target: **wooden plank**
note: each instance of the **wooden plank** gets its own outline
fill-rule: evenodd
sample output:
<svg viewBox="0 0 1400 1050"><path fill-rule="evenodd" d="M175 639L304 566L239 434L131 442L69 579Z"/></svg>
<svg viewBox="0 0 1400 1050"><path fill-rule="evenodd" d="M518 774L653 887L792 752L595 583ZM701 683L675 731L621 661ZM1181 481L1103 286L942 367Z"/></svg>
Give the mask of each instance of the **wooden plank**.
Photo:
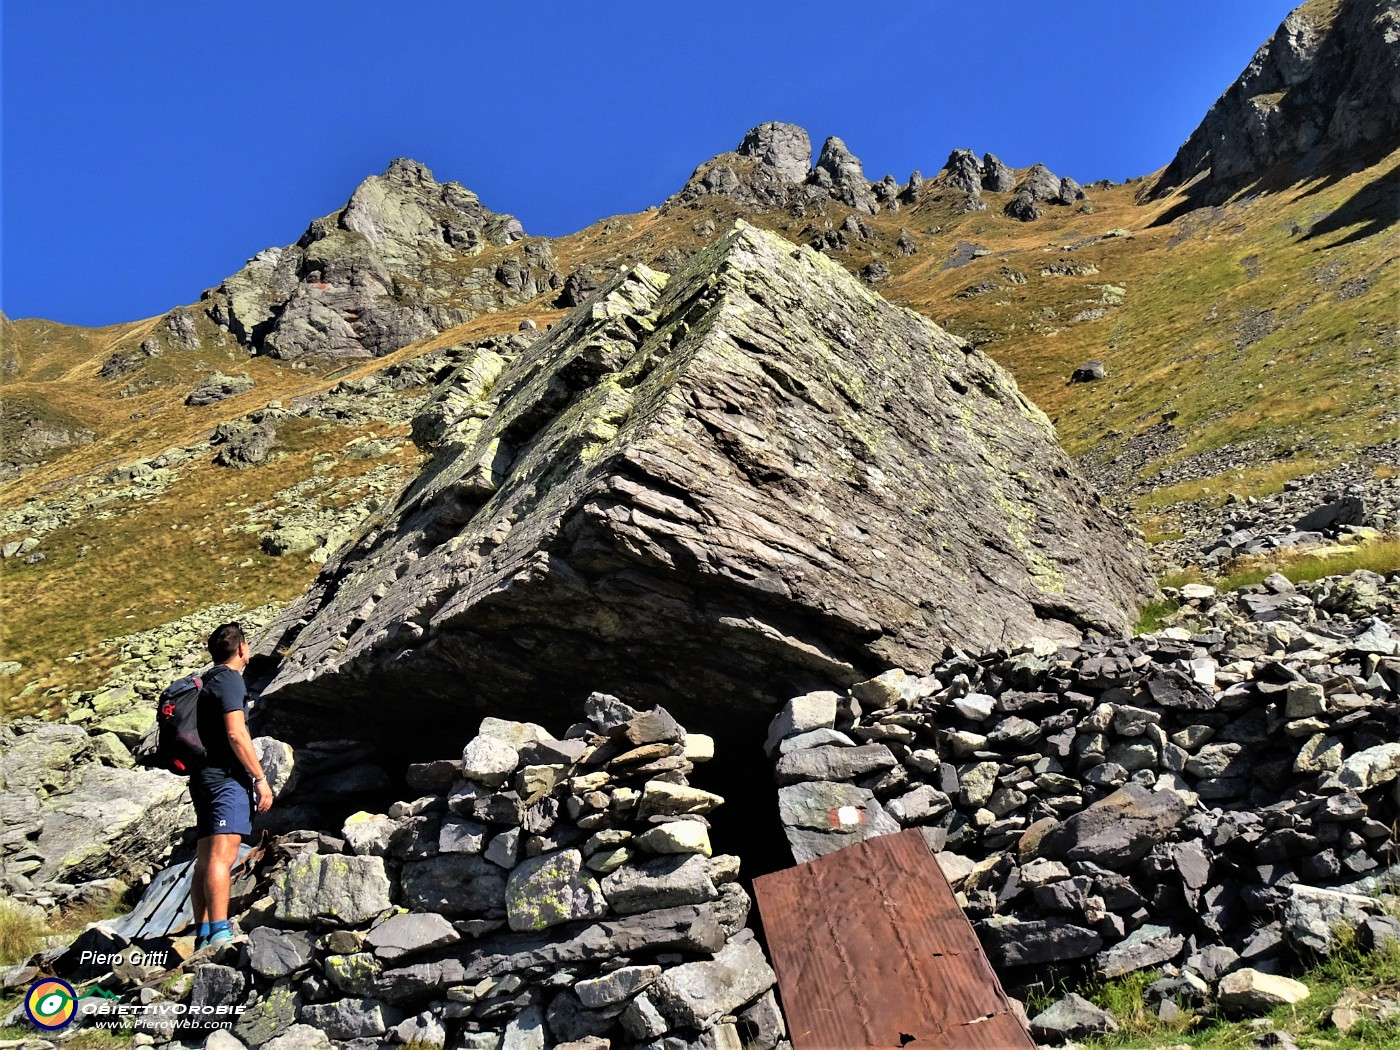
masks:
<svg viewBox="0 0 1400 1050"><path fill-rule="evenodd" d="M914 829L895 835L874 837L816 860L755 879L755 892L794 1050L851 1050L906 1047L910 1050L1035 1050L1035 1044L1022 1026L920 830Z"/></svg>

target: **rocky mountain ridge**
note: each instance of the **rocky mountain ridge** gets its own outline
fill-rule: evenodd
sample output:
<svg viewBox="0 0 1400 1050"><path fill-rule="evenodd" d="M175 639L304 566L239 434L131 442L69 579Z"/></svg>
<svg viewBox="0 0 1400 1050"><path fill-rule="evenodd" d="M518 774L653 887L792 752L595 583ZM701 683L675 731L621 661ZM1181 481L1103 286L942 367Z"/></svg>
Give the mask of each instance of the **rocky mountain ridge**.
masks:
<svg viewBox="0 0 1400 1050"><path fill-rule="evenodd" d="M561 283L548 241L528 239L518 219L486 210L475 194L456 183L438 184L424 165L400 157L381 175L364 180L341 211L313 222L295 245L262 251L241 270L201 297L204 312L250 351L290 361L311 354L330 357L380 356L486 313L533 299Z"/></svg>
<svg viewBox="0 0 1400 1050"><path fill-rule="evenodd" d="M1392 151L1400 124L1400 7L1391 0L1314 0L1294 10L1210 111L1147 193L1156 198L1190 185L1193 202L1218 204L1243 187L1267 179L1354 171Z"/></svg>

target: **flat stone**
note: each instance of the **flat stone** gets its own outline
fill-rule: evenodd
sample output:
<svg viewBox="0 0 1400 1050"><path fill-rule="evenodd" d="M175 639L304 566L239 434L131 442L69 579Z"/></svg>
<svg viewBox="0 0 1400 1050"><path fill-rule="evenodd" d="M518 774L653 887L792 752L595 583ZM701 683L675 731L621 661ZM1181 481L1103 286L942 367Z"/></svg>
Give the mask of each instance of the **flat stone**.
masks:
<svg viewBox="0 0 1400 1050"><path fill-rule="evenodd" d="M970 721L979 722L989 719L996 710L996 698L985 693L970 692L966 695L952 699L953 707L960 715Z"/></svg>
<svg viewBox="0 0 1400 1050"><path fill-rule="evenodd" d="M704 903L715 899L719 892L710 878L705 858L697 855L659 858L616 870L603 879L601 889L607 903L616 914L626 915L681 905Z"/></svg>
<svg viewBox="0 0 1400 1050"><path fill-rule="evenodd" d="M651 965L622 967L596 978L576 982L572 987L584 1006L596 1009L615 1005L624 1002L651 985L662 973L662 967Z"/></svg>
<svg viewBox="0 0 1400 1050"><path fill-rule="evenodd" d="M851 780L873 773L893 768L898 762L888 747L882 744L869 744L856 747L836 746L822 746L792 751L780 756L774 771L775 780L781 785L804 781L838 781Z"/></svg>
<svg viewBox="0 0 1400 1050"><path fill-rule="evenodd" d="M721 1017L730 1014L774 985L777 979L752 933L746 929L734 938L710 960L685 964L666 970L648 992L658 1009L672 1024L704 1029L711 1026Z"/></svg>
<svg viewBox="0 0 1400 1050"><path fill-rule="evenodd" d="M1111 1014L1075 993L1070 993L1030 1020L1032 1034L1039 1043L1056 1044L1110 1034L1118 1030L1118 1024Z"/></svg>
<svg viewBox="0 0 1400 1050"><path fill-rule="evenodd" d="M314 958L314 944L312 934L304 931L284 931L269 927L257 927L249 932L249 959L252 970L260 976L271 979L279 978L298 972L308 966Z"/></svg>
<svg viewBox="0 0 1400 1050"><path fill-rule="evenodd" d="M305 1005L301 1009L297 1019L322 1031L330 1038L336 1040L349 1040L382 1036L391 1025L398 1023L401 1016L397 1010L378 1000L370 998L349 998L327 1003Z"/></svg>
<svg viewBox="0 0 1400 1050"><path fill-rule="evenodd" d="M1384 743L1355 753L1344 760L1335 776L1335 782L1344 789L1361 793L1395 780L1400 774L1400 743Z"/></svg>
<svg viewBox="0 0 1400 1050"><path fill-rule="evenodd" d="M1022 921L1006 916L995 916L981 924L979 933L989 960L994 966L1020 966L1062 962L1092 956L1102 948L1103 938L1094 931L1060 920L1040 920Z"/></svg>
<svg viewBox="0 0 1400 1050"><path fill-rule="evenodd" d="M330 1050L331 1045L330 1039L326 1033L317 1028L302 1024L295 1024L262 1045L268 1050Z"/></svg>
<svg viewBox="0 0 1400 1050"><path fill-rule="evenodd" d="M437 844L437 850L441 853L461 853L476 854L482 852L489 833L486 824L454 816L448 816L441 822Z"/></svg>
<svg viewBox="0 0 1400 1050"><path fill-rule="evenodd" d="M778 788L779 815L795 860L802 863L875 835L898 833L900 827L869 790L848 784L813 781Z"/></svg>
<svg viewBox="0 0 1400 1050"><path fill-rule="evenodd" d="M489 716L482 719L477 735L493 737L506 743L518 752L527 745L543 741L551 741L555 739L544 727L533 722L510 720Z"/></svg>
<svg viewBox="0 0 1400 1050"><path fill-rule="evenodd" d="M1172 961L1181 953L1185 946L1185 937L1174 933L1167 927L1147 924L1140 927L1123 940L1096 956L1096 965L1102 977L1109 979Z"/></svg>
<svg viewBox="0 0 1400 1050"><path fill-rule="evenodd" d="M773 754L781 741L788 737L824 728L834 728L839 697L835 692L819 691L793 698L787 702L770 724L765 749L768 754Z"/></svg>
<svg viewBox="0 0 1400 1050"><path fill-rule="evenodd" d="M707 857L711 856L712 850L707 827L698 821L676 820L659 825L634 838L635 845L646 852L657 854L697 854Z"/></svg>
<svg viewBox="0 0 1400 1050"><path fill-rule="evenodd" d="M412 913L394 915L377 925L366 935L364 943L377 957L386 961L393 961L405 956L458 942L462 937L448 920L436 913Z"/></svg>
<svg viewBox="0 0 1400 1050"><path fill-rule="evenodd" d="M947 795L925 783L886 804L887 811L902 826L910 826L928 821L946 812L953 805Z"/></svg>
<svg viewBox="0 0 1400 1050"><path fill-rule="evenodd" d="M824 746L856 747L856 743L850 736L835 729L821 728L786 738L779 744L777 750L781 756L793 751Z"/></svg>
<svg viewBox="0 0 1400 1050"><path fill-rule="evenodd" d="M664 781L655 780L647 782L644 786L638 812L638 819L644 820L654 815L673 816L688 814L703 814L711 812L723 803L724 799L719 795L684 785L679 785Z"/></svg>
<svg viewBox="0 0 1400 1050"><path fill-rule="evenodd" d="M506 875L502 868L479 855L463 854L443 854L426 860L405 862L402 869L401 885L405 903L416 909L437 912L450 917L462 917L475 914L504 914Z"/></svg>
<svg viewBox="0 0 1400 1050"><path fill-rule="evenodd" d="M1265 973L1249 967L1228 973L1218 984L1217 996L1222 1007L1228 1011L1255 1015L1269 1012L1277 1006L1294 1004L1309 998L1310 992L1305 984L1289 978Z"/></svg>
<svg viewBox="0 0 1400 1050"><path fill-rule="evenodd" d="M1173 791L1154 792L1134 782L1129 784L1049 830L1039 839L1037 855L1071 862L1088 861L1116 871L1141 859L1159 842L1165 841L1189 812L1185 802Z"/></svg>

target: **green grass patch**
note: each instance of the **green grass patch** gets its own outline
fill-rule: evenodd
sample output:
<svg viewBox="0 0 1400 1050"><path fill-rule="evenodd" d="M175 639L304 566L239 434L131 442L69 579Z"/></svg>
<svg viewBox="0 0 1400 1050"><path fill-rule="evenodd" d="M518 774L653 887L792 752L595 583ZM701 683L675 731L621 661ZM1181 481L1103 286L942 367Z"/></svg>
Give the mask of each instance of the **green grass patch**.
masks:
<svg viewBox="0 0 1400 1050"><path fill-rule="evenodd" d="M1267 1025L1261 1028L1246 1018L1240 1019L1214 1014L1162 1022L1144 1007L1143 991L1157 975L1131 974L1089 990L1086 997L1113 1013L1121 1026L1118 1033L1084 1042L1085 1048L1115 1048L1119 1050L1145 1050L1179 1044L1198 1050L1253 1050L1255 1038L1264 1031L1281 1030L1292 1036L1302 1050L1346 1047L1358 1050L1392 1050L1400 1045L1400 1016L1382 1022L1367 1005L1379 1000L1400 998L1400 944L1365 953L1356 945L1354 936L1341 938L1333 955L1309 968L1298 978L1311 989L1309 998L1293 1006L1279 1006L1267 1016ZM1345 1032L1339 1031L1330 1018L1338 1005L1355 1007L1360 1019Z"/></svg>
<svg viewBox="0 0 1400 1050"><path fill-rule="evenodd" d="M1215 586L1222 590L1231 590L1259 583L1274 572L1279 572L1295 583L1364 570L1386 575L1400 570L1400 536L1387 535L1371 541L1342 548L1330 548L1328 553L1303 553L1295 554L1272 552L1268 555L1238 560Z"/></svg>
<svg viewBox="0 0 1400 1050"><path fill-rule="evenodd" d="M1161 630L1165 625L1165 620L1180 608L1179 602L1169 599L1156 599L1147 603L1141 610L1137 624L1134 629L1134 635L1150 634Z"/></svg>

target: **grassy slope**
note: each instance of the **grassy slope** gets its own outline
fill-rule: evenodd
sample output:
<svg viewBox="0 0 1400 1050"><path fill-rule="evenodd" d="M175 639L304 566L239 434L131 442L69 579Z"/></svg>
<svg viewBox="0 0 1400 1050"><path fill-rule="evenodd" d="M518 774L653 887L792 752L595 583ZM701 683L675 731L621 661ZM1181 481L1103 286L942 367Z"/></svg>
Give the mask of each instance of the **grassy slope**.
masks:
<svg viewBox="0 0 1400 1050"><path fill-rule="evenodd" d="M407 433L377 424L349 427L296 419L279 427L281 457L253 469L235 470L213 465L214 449L181 468L182 477L154 502L117 502L114 518L80 520L43 538L45 561L29 566L17 558L0 562L0 658L22 662L24 674L0 679L0 710L10 713L53 706L52 702L14 703L15 694L32 680L76 690L100 685L113 659L98 645L102 640L154 627L208 605L235 600L250 608L268 601L285 602L302 593L320 568L301 557L272 558L261 551L257 534L226 530L245 521L250 508L271 501L276 493L311 476L315 454L339 449L357 435ZM372 362L319 361L308 371L207 343L194 351L168 351L158 359L161 387L131 398L116 396L126 378L103 382L92 377L112 350L137 346L154 322L108 328L98 340L85 330L45 323L16 322L22 336L41 331L43 340L7 339L23 363L16 379L6 382L4 396L17 392L61 406L102 436L92 444L65 452L0 487L0 506L11 507L63 493L82 481L133 461L204 442L219 423L240 418L273 400L317 393L420 353L490 332L515 330L524 311L486 316L445 335ZM257 384L252 391L209 406L191 409L182 403L190 388L213 368L252 375ZM333 473L347 476L385 463L383 459L342 462ZM395 456L409 472L417 458L408 443ZM79 663L66 662L75 651L88 655Z"/></svg>

